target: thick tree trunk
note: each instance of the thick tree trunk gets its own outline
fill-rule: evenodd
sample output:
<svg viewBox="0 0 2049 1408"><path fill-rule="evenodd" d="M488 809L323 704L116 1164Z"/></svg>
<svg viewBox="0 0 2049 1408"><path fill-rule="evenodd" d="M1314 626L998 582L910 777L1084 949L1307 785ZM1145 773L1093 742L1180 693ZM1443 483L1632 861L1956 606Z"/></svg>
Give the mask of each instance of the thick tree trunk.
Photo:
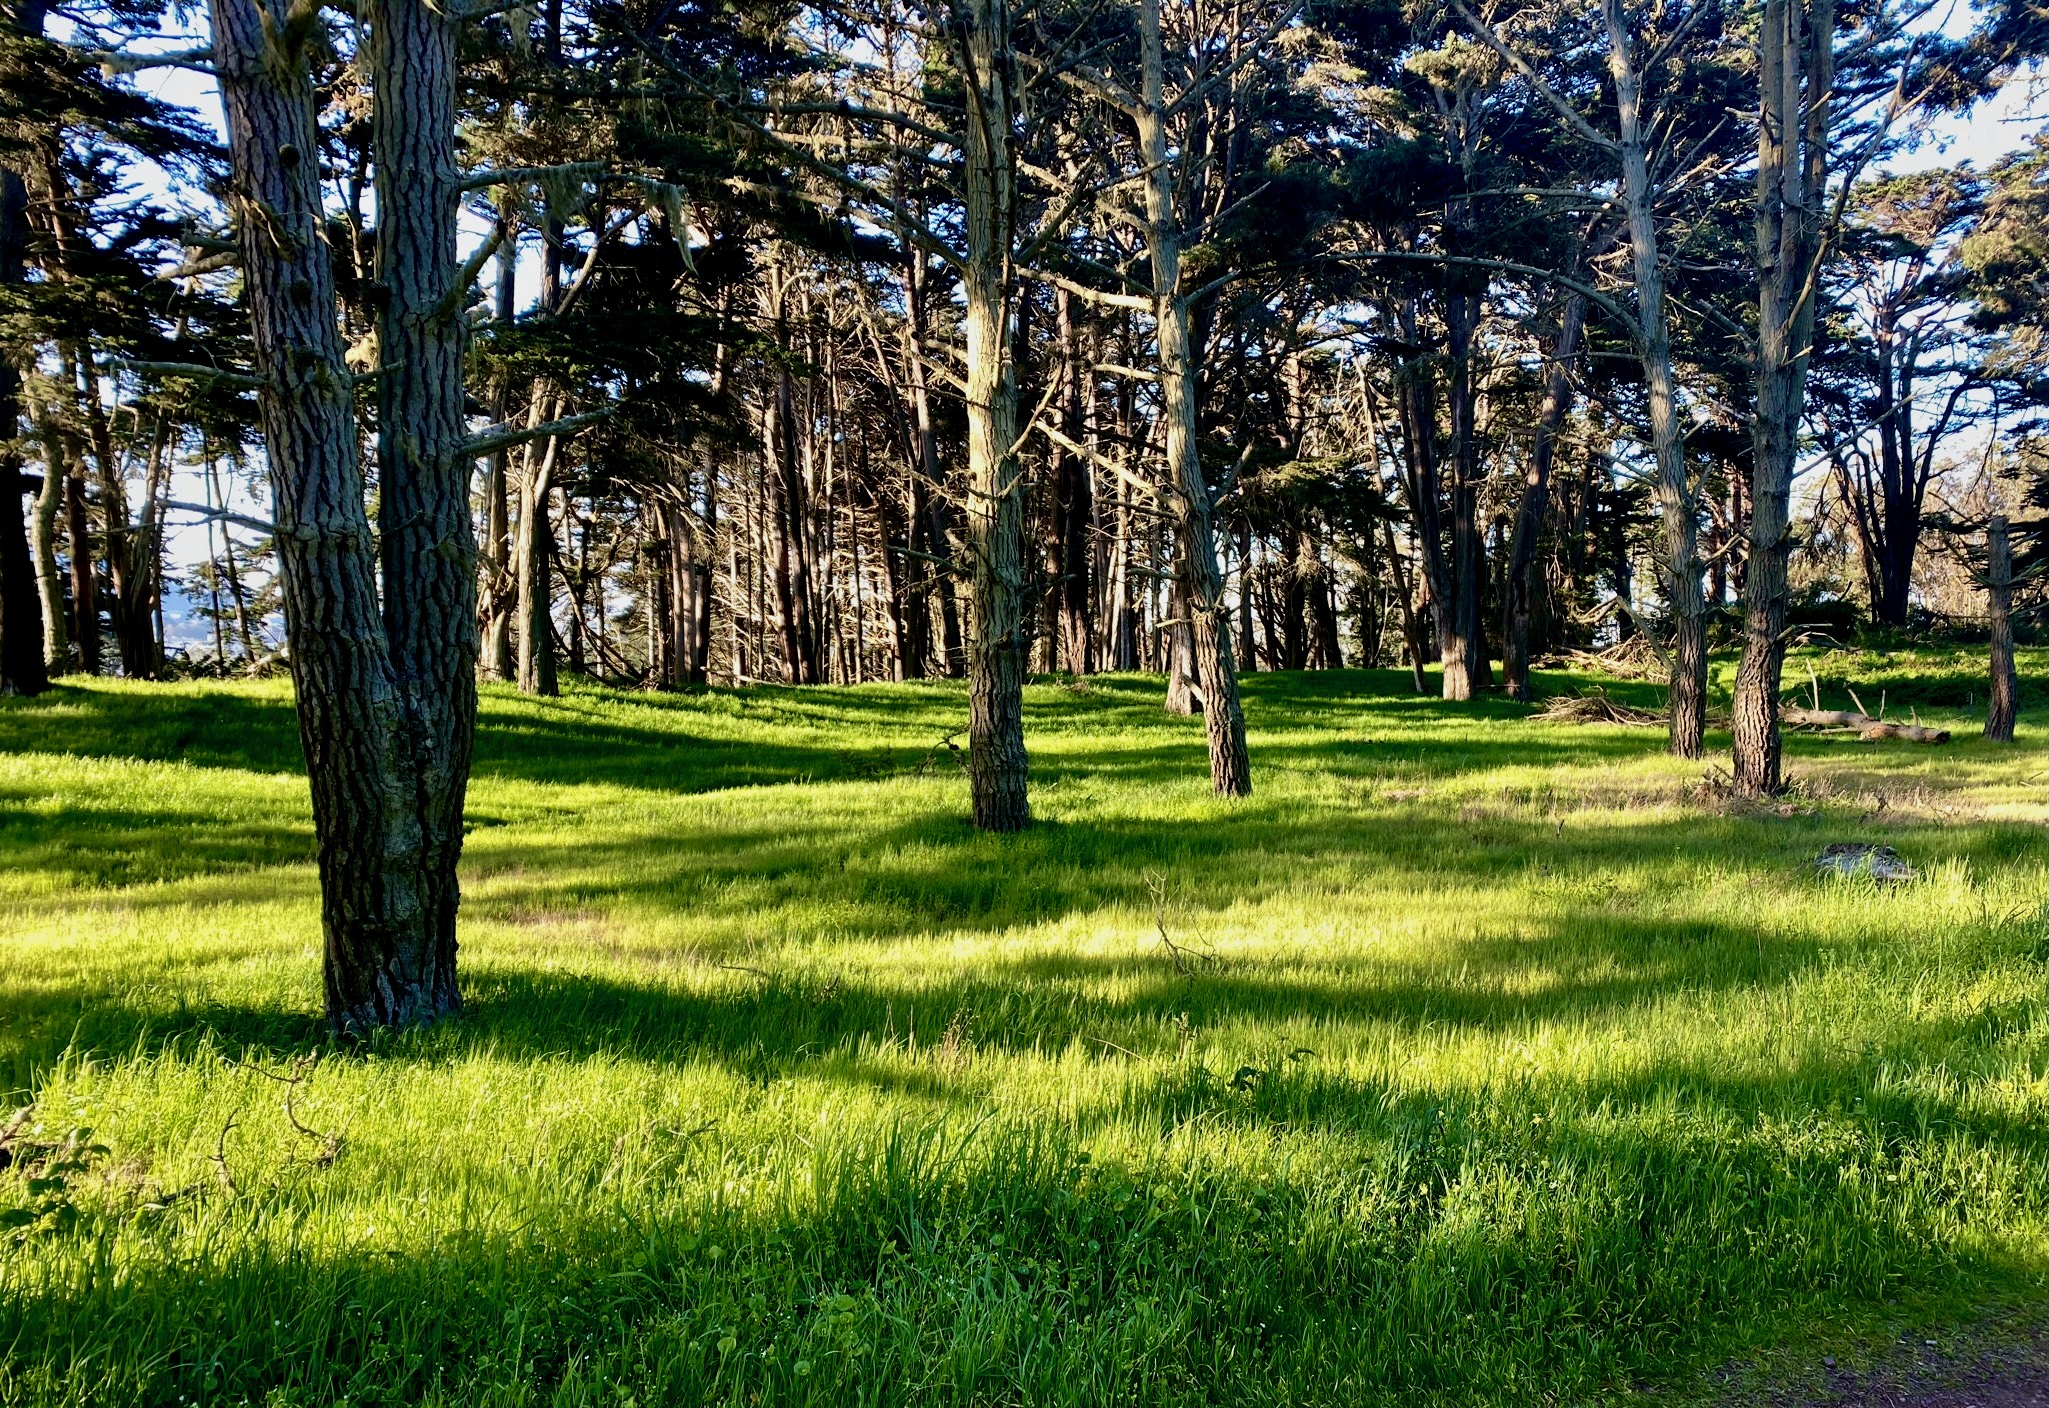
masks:
<svg viewBox="0 0 2049 1408"><path fill-rule="evenodd" d="M21 410L21 376L11 360L0 354L0 694L36 695L48 687L43 599L24 521L24 498L28 488L21 474L21 459L12 446L18 433ZM25 281L26 223L26 188L18 172L0 169L0 285L18 285ZM37 36L43 28L43 6L36 0L18 9L13 27Z"/></svg>
<svg viewBox="0 0 2049 1408"><path fill-rule="evenodd" d="M1737 791L1750 796L1774 795L1782 789L1779 709L1790 548L1790 497L1815 313L1811 274L1819 254L1819 205L1826 192L1827 107L1833 91L1834 0L1812 0L1812 16L1803 15L1803 0L1766 0L1759 30L1760 115L1755 258L1759 276L1759 314L1754 376L1752 508L1745 596L1745 640L1735 690L1733 772Z"/></svg>
<svg viewBox="0 0 2049 1408"><path fill-rule="evenodd" d="M213 46L229 140L232 188L254 344L293 673L312 795L322 887L327 1011L330 1022L342 1034L429 1020L457 1007L452 953L442 944L432 887L423 884L416 745L401 681L389 654L359 467L350 373L344 363L320 189L315 97L301 30L276 27L253 0L211 0Z"/></svg>
<svg viewBox="0 0 2049 1408"><path fill-rule="evenodd" d="M1993 515L1987 527L1988 566L1987 583L1990 636L1990 687L1984 737L2005 743L2013 740L2017 698L2017 680L2011 612L2012 567L2008 521L2004 515Z"/></svg>
<svg viewBox="0 0 2049 1408"><path fill-rule="evenodd" d="M1175 579L1208 738L1213 788L1220 795L1248 796L1253 786L1221 574L1218 570L1210 493L1198 456L1196 348L1191 345L1189 308L1180 291L1180 224L1174 204L1174 174L1167 157L1160 0L1141 0L1140 17L1144 59L1143 94L1138 114L1141 157L1149 173L1146 190L1147 236L1152 271L1165 468L1164 487L1175 530Z"/></svg>
<svg viewBox="0 0 2049 1408"><path fill-rule="evenodd" d="M1523 703L1531 699L1530 668L1533 577L1537 566L1537 548L1549 503L1549 484L1558 435L1572 402L1572 371L1585 318L1585 298L1576 292L1566 294L1547 372L1546 386L1512 532L1503 593L1504 684L1509 697Z"/></svg>
<svg viewBox="0 0 2049 1408"><path fill-rule="evenodd" d="M1016 451L1016 388L1011 336L1016 218L1013 137L1014 67L1009 0L968 0L963 7L963 67L969 78L965 164L965 255L962 271L966 344L965 392L968 438L968 537L972 563L973 602L967 649L971 699L969 765L975 823L986 831L1022 830L1030 821L1021 708L1027 643L1024 627L1023 489Z"/></svg>
<svg viewBox="0 0 2049 1408"><path fill-rule="evenodd" d="M371 19L372 135L377 197L377 264L379 517L383 615L388 646L412 733L416 812L421 837L420 886L431 954L421 965L441 986L423 999L440 1012L460 1005L455 982L459 862L477 702L477 558L470 492L476 462L463 451L466 429L464 370L466 288L457 287L456 55L459 14L429 0L373 0Z"/></svg>

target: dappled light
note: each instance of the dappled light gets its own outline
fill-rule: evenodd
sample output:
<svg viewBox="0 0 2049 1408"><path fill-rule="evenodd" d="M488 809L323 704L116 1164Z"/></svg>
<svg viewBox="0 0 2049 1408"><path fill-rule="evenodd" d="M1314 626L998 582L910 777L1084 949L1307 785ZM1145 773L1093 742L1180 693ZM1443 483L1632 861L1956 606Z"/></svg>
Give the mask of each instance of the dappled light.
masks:
<svg viewBox="0 0 2049 1408"><path fill-rule="evenodd" d="M1190 1402L1206 1398L1526 1400L1662 1382L1817 1323L1960 1313L2039 1286L2049 1193L2041 854L2024 757L1972 739L1907 755L1833 737L1794 738L1785 804L1733 803L1643 729L1525 722L1523 706L1421 699L1392 671L1247 677L1255 795L1211 796L1199 724L1160 713L1158 681L1127 675L1027 688L1037 824L1015 837L977 832L947 739L962 705L951 684L647 696L576 686L556 700L485 694L463 869L463 1014L428 1030L338 1049L320 1020L318 896L289 696L280 685L74 683L1 706L0 1071L41 1147L90 1127L60 1194L0 1183L24 1219L0 1252L6 1396L72 1401L652 1401ZM1813 856L1843 838L1892 844L1918 872L1907 885L1817 878ZM1938 717L1955 683L1936 658L1887 686ZM2025 695L2021 729L2040 740L2042 700Z"/></svg>

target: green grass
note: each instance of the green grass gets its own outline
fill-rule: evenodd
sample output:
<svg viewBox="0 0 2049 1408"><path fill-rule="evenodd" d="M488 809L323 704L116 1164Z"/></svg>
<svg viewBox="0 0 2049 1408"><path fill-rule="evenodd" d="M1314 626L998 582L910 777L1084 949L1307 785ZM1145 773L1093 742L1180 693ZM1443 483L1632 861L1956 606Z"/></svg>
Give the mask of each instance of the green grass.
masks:
<svg viewBox="0 0 2049 1408"><path fill-rule="evenodd" d="M487 691L470 812L459 1022L322 1059L312 841L288 693L281 685L66 685L37 700L0 700L0 1087L33 1104L1 1188L0 1404L1276 1404L1577 1402L1692 1382L1701 1367L1763 1347L1842 1333L1879 1307L1927 1322L2042 1297L2049 1264L2049 956L2043 933L2044 652L2033 651L2019 748L1983 744L1962 709L1982 667L1974 656L1825 657L1820 670L1960 728L1945 749L1796 738L1784 808L1718 802L1651 730L1530 724L1513 705L1415 699L1396 673L1254 677L1246 682L1257 795L1234 804L1209 797L1199 724L1160 713L1157 682L1125 676L1028 692L1037 827L1016 838L977 835L947 746L965 701L944 684L648 696L579 688L552 702ZM1888 840L1922 871L1908 886L1816 880L1810 858L1839 839Z"/></svg>

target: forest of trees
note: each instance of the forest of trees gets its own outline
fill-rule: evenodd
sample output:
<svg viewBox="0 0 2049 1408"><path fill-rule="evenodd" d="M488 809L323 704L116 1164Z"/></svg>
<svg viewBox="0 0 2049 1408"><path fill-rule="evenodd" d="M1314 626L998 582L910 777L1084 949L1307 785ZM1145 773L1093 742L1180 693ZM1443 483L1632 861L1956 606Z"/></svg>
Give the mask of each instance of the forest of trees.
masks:
<svg viewBox="0 0 2049 1408"><path fill-rule="evenodd" d="M1668 682L1671 750L1704 754L1710 649L1741 649L1732 720L1736 786L1778 792L1783 652L1800 631L1989 629L2005 641L2009 732L2012 622L2031 611L2048 489L2048 137L1985 167L1907 162L1932 129L2026 80L2049 19L2022 0L1961 25L1931 5L1825 0L1314 0L780 2L213 0L196 35L152 0L6 0L0 14L0 679L25 694L66 673L292 672L320 839L330 1021L346 1032L453 1010L457 863L479 679L552 694L564 672L641 688L966 677L974 821L1003 832L1030 821L1021 687L1034 672L1164 674L1166 708L1203 716L1215 789L1251 790L1239 672L1401 664L1457 701L1497 687L1529 699L1532 663L1565 649L1640 650ZM218 86L220 121L155 96L143 72ZM204 525L203 557L166 550L176 524ZM165 622L190 610L204 640L172 651Z"/></svg>

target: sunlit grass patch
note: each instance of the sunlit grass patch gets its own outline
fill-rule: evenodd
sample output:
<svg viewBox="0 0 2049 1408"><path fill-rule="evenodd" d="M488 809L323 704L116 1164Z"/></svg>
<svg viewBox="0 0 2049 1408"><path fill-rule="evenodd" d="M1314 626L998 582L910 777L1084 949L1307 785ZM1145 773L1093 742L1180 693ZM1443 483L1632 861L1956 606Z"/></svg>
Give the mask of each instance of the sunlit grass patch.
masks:
<svg viewBox="0 0 2049 1408"><path fill-rule="evenodd" d="M1 1177L0 1403L1277 1403L1573 1401L1655 1381L1890 1300L1925 1318L2043 1290L2049 1209L2049 970L2040 802L2043 700L2030 692L2017 749L1969 736L1970 658L1893 659L1884 688L1959 732L1945 749L1795 738L1787 806L1732 806L1649 730L1526 723L1513 705L1416 699L1396 673L1251 677L1246 688L1257 793L1241 803L1209 797L1199 723L1160 712L1157 681L1115 676L1028 692L1038 825L1017 838L975 834L949 749L965 700L951 684L641 696L578 687L556 702L486 691L466 863L461 1021L350 1053L327 1050L318 1025L318 900L289 699L282 685L76 686L0 707L0 1081L29 1103ZM1920 872L1905 886L1817 879L1812 856L1842 838L1893 844Z"/></svg>

